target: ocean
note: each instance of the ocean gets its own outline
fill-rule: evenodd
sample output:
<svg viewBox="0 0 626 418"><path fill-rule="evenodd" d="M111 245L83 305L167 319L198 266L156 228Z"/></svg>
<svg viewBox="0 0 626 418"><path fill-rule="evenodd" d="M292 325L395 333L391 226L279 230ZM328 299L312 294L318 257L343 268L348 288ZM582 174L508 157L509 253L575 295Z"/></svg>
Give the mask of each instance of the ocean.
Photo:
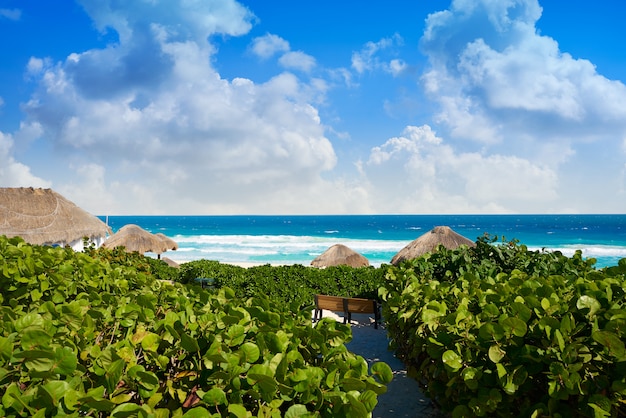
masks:
<svg viewBox="0 0 626 418"><path fill-rule="evenodd" d="M162 254L179 262L205 259L228 263L281 264L296 264L309 265L312 260L334 244L344 244L368 258L372 265L388 264L393 256L407 244L437 226L445 225L473 241L486 234L510 241L515 239L532 250L540 249L557 250L569 256L580 248L585 258L596 258L598 268L617 264L618 260L626 257L626 215L318 215L287 216L283 215L254 216L235 215L227 216L99 216L115 231L127 224L135 224L153 233L162 233L176 241L180 249Z"/></svg>

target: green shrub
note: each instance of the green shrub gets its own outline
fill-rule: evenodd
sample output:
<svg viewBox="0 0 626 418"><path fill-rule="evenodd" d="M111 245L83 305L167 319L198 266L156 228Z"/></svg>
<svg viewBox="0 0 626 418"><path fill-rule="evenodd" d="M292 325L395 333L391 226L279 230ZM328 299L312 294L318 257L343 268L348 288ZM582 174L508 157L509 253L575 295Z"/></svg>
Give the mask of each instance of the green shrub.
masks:
<svg viewBox="0 0 626 418"><path fill-rule="evenodd" d="M626 334L626 259L616 267L598 271L593 268L594 260L583 260L580 252L569 258L557 252L530 251L514 242L495 245L486 237L477 242L477 247L448 250L441 247L436 252L389 269L380 294L384 301L383 311L394 348L431 399L454 417L485 416L518 417L598 417L623 416L626 411L626 351L624 343Z"/></svg>
<svg viewBox="0 0 626 418"><path fill-rule="evenodd" d="M228 287L234 290L236 295L243 298L264 295L276 302L291 306L296 310L314 304L314 294L328 294L337 296L360 297L378 299L378 288L384 284L385 266L377 268L372 267L354 268L346 266L338 266L321 269L299 265L272 266L264 265L247 268L206 260L198 260L182 264L180 268L179 280L184 283L193 283L196 278L206 278L212 280L212 284L215 288Z"/></svg>
<svg viewBox="0 0 626 418"><path fill-rule="evenodd" d="M196 287L155 279L149 263L137 256L103 251L97 257L63 248L32 246L17 238L0 237L0 416L45 416L264 417L295 416L368 417L393 376L388 365L379 362L369 368L365 359L348 351L344 345L351 339L350 327L331 320L323 320L312 327L309 310L295 310L260 295L244 299L226 286L212 293Z"/></svg>

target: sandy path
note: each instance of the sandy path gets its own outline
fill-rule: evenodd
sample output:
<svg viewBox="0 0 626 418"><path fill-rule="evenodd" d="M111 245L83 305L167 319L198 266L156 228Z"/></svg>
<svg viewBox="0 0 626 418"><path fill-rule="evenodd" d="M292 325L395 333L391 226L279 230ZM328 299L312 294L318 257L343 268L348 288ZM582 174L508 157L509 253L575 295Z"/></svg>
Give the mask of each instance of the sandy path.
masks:
<svg viewBox="0 0 626 418"><path fill-rule="evenodd" d="M383 361L391 367L394 375L392 382L388 384L386 393L378 396L378 403L373 413L373 418L389 418L393 417L412 418L439 417L438 413L432 406L429 400L424 396L415 380L407 376L404 364L388 349L388 340L384 324L375 329L373 325L373 317L365 314L352 314L352 324L353 340L346 345L350 351L363 357L370 365L378 361ZM323 316L334 317L339 321L343 321L342 317L327 311L323 311Z"/></svg>

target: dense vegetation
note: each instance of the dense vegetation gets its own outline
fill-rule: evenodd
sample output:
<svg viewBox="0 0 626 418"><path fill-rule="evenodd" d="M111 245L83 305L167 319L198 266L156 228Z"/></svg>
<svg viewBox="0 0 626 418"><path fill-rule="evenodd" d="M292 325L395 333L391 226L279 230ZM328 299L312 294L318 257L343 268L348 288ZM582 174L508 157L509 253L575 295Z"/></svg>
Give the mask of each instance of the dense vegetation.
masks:
<svg viewBox="0 0 626 418"><path fill-rule="evenodd" d="M444 249L389 269L381 292L385 318L394 349L406 364L410 374L418 380L430 398L454 417L484 416L519 417L613 417L626 415L626 296L626 259L617 266L598 270L594 269L594 260L584 260L578 251L571 259L558 252L531 251L516 242L497 244L493 238L485 237L478 240L476 248Z"/></svg>
<svg viewBox="0 0 626 418"><path fill-rule="evenodd" d="M274 266L266 265L247 268L206 260L199 260L185 263L181 266L178 280L184 283L191 283L196 278L207 278L211 280L212 285L218 288L227 287L233 289L238 297L245 298L262 294L266 295L272 300L296 307L309 306L313 305L315 293L349 297L378 298L378 288L384 284L385 267L376 268L370 267L355 268L344 266L338 266L321 269L307 267L300 265Z"/></svg>
<svg viewBox="0 0 626 418"><path fill-rule="evenodd" d="M74 253L71 249L31 246L16 238L0 237L0 416L229 417L368 416L391 379L391 370L385 363L376 363L369 368L365 359L348 351L344 344L351 339L350 327L331 320L323 320L311 326L311 305L295 303L308 298L292 285L297 295L287 304L264 296L276 292L269 285L282 277L260 269L267 278L268 291L247 284L235 275L215 276L220 289L207 290L169 280L169 271L162 262L117 250L90 250L85 253Z"/></svg>

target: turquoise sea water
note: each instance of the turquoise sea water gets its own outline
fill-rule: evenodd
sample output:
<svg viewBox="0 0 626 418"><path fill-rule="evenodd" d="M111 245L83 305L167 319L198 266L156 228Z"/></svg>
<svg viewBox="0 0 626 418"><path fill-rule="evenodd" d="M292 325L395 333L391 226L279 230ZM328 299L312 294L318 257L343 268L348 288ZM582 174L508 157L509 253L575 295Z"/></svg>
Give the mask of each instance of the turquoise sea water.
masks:
<svg viewBox="0 0 626 418"><path fill-rule="evenodd" d="M360 215L282 216L117 216L99 217L110 225L114 232L126 224L136 224L153 233L161 232L178 242L179 249L163 255L181 262L202 259L217 260L221 262L235 262L309 265L311 261L333 244L341 243L364 255L375 266L389 262L394 255L407 244L436 226L445 225L473 241L486 233L507 240L517 239L531 249L558 250L569 256L579 249L583 251L583 256L597 258L597 267L617 264L618 260L626 257L626 215Z"/></svg>

